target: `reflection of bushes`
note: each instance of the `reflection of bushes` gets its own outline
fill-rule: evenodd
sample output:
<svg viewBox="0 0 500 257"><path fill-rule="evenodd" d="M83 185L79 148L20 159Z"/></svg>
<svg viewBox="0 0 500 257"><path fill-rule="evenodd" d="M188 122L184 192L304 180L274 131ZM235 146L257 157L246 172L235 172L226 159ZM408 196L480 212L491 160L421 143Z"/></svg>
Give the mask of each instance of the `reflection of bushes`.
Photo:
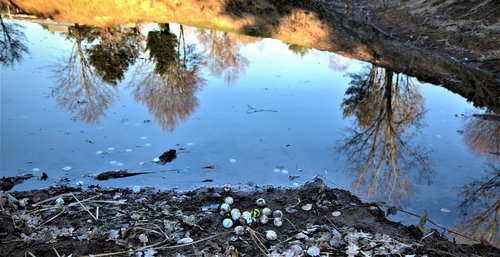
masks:
<svg viewBox="0 0 500 257"><path fill-rule="evenodd" d="M169 67L175 64L179 60L179 55L176 49L178 46L177 36L169 32L168 27L159 31L150 31L148 34L147 43L146 47L149 51L149 55L151 60L155 62L155 72L159 74L164 74L168 71Z"/></svg>
<svg viewBox="0 0 500 257"><path fill-rule="evenodd" d="M409 175L410 170L417 170L420 176L429 179L432 171L429 161L429 157L426 149L412 146L407 143L419 132L424 112L422 97L409 78L378 67L372 66L368 72L359 74L350 74L351 79L350 86L346 92L346 97L342 103L344 117L354 117L356 121L356 126L350 130L342 145L338 147L339 151L345 154L348 160L352 164L351 171L357 176L356 188L365 187L369 198L379 195L386 197L388 202L405 200L412 192L412 187Z"/></svg>
<svg viewBox="0 0 500 257"><path fill-rule="evenodd" d="M464 233L473 237L489 242L498 247L500 246L500 236L498 223L500 222L500 168L498 164L489 163L486 170L486 175L480 179L475 180L463 187L460 194L464 199L461 204L462 213L464 218L458 228Z"/></svg>

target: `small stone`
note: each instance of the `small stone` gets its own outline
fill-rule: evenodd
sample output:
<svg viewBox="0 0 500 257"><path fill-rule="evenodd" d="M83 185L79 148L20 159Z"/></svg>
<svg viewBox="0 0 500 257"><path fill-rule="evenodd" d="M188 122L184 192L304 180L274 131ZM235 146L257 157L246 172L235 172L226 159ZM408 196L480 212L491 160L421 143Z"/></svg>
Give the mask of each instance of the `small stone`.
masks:
<svg viewBox="0 0 500 257"><path fill-rule="evenodd" d="M264 215L262 215L259 220L261 224L267 224L269 220L268 216Z"/></svg>
<svg viewBox="0 0 500 257"><path fill-rule="evenodd" d="M267 207L262 209L262 214L266 216L271 216L271 212L270 208Z"/></svg>
<svg viewBox="0 0 500 257"><path fill-rule="evenodd" d="M320 254L320 249L318 247L314 246L309 248L308 247L307 254L310 256L319 256Z"/></svg>
<svg viewBox="0 0 500 257"><path fill-rule="evenodd" d="M126 149L125 152L132 152L134 150L130 149Z"/></svg>
<svg viewBox="0 0 500 257"><path fill-rule="evenodd" d="M96 151L95 154L99 155L103 154L103 151Z"/></svg>
<svg viewBox="0 0 500 257"><path fill-rule="evenodd" d="M143 145L146 147L149 147L153 145L151 143L147 143Z"/></svg>
<svg viewBox="0 0 500 257"><path fill-rule="evenodd" d="M116 148L111 147L108 147L107 149L108 151L112 151Z"/></svg>
<svg viewBox="0 0 500 257"><path fill-rule="evenodd" d="M282 211L278 210L275 210L273 213L273 217L276 218L282 218L283 216L283 215Z"/></svg>
<svg viewBox="0 0 500 257"><path fill-rule="evenodd" d="M177 244L189 244L193 242L194 240L192 238L186 237L187 238L183 238L177 241Z"/></svg>
<svg viewBox="0 0 500 257"><path fill-rule="evenodd" d="M238 210L238 212L235 212L231 211L231 218L235 221L239 220L241 216L241 214Z"/></svg>
<svg viewBox="0 0 500 257"><path fill-rule="evenodd" d="M109 164L114 165L118 164L117 163L117 161L110 161Z"/></svg>
<svg viewBox="0 0 500 257"><path fill-rule="evenodd" d="M231 205L234 203L234 199L231 197L229 196L225 198L224 201L226 204Z"/></svg>
<svg viewBox="0 0 500 257"><path fill-rule="evenodd" d="M56 204L60 205L64 205L65 202L63 198L60 197L55 200Z"/></svg>
<svg viewBox="0 0 500 257"><path fill-rule="evenodd" d="M244 234L245 232L245 230L243 226L236 226L234 230L234 231L236 235L240 235L240 236Z"/></svg>
<svg viewBox="0 0 500 257"><path fill-rule="evenodd" d="M244 211L241 216L246 220L250 219L251 217L251 213L247 211Z"/></svg>
<svg viewBox="0 0 500 257"><path fill-rule="evenodd" d="M257 199L256 202L257 206L262 207L263 207L267 204L266 203L265 199L261 198Z"/></svg>
<svg viewBox="0 0 500 257"><path fill-rule="evenodd" d="M281 218L275 218L273 222L273 225L276 227L281 227L283 224L283 222Z"/></svg>
<svg viewBox="0 0 500 257"><path fill-rule="evenodd" d="M282 172L280 173L284 174L288 174L289 171L285 169L284 169L280 171Z"/></svg>
<svg viewBox="0 0 500 257"><path fill-rule="evenodd" d="M224 187L224 191L226 192L230 192L231 190L231 185L229 184L225 184Z"/></svg>
<svg viewBox="0 0 500 257"><path fill-rule="evenodd" d="M276 232L272 230L268 230L266 233L266 239L272 241L276 240L277 238L277 234Z"/></svg>
<svg viewBox="0 0 500 257"><path fill-rule="evenodd" d="M72 167L70 166L66 166L62 169L65 171L71 171L72 169Z"/></svg>
<svg viewBox="0 0 500 257"><path fill-rule="evenodd" d="M310 204L307 204L301 207L302 210L306 211L310 211L312 208L312 204L308 203Z"/></svg>
<svg viewBox="0 0 500 257"><path fill-rule="evenodd" d="M221 204L220 208L221 212L225 213L229 213L231 210L229 205L225 203L223 204Z"/></svg>
<svg viewBox="0 0 500 257"><path fill-rule="evenodd" d="M223 220L223 226L226 228L231 228L233 225L233 221L230 219L227 218Z"/></svg>
<svg viewBox="0 0 500 257"><path fill-rule="evenodd" d="M234 163L238 162L237 161L236 159L230 159L229 162Z"/></svg>
<svg viewBox="0 0 500 257"><path fill-rule="evenodd" d="M152 161L156 163L159 163L160 161L159 157L157 157L152 160Z"/></svg>
<svg viewBox="0 0 500 257"><path fill-rule="evenodd" d="M274 172L279 173L281 170L277 168L273 169Z"/></svg>
<svg viewBox="0 0 500 257"><path fill-rule="evenodd" d="M334 211L333 213L332 211L332 216L335 217L337 217L341 215L341 212L339 211Z"/></svg>
<svg viewBox="0 0 500 257"><path fill-rule="evenodd" d="M40 168L35 168L31 171L35 172L39 172L40 170Z"/></svg>
<svg viewBox="0 0 500 257"><path fill-rule="evenodd" d="M139 193L141 191L141 187L136 185L137 186L133 186L132 188L132 192L135 193Z"/></svg>

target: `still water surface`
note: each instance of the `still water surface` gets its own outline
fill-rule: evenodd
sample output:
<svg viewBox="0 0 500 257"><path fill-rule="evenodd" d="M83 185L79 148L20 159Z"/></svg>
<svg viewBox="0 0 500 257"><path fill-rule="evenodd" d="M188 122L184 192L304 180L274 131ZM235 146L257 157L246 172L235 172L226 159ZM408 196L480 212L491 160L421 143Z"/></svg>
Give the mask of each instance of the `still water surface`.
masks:
<svg viewBox="0 0 500 257"><path fill-rule="evenodd" d="M1 176L10 176L29 173L38 175L45 171L50 178L45 181L33 179L16 186L15 191L42 188L61 183L125 187L137 185L147 185L164 188L190 189L200 186L222 184L296 186L318 175L330 184L350 190L365 200L390 202L416 213L427 211L430 218L446 226L458 226L462 221L459 206L464 199L459 193L473 180L487 175L488 164L498 169L498 160L490 152L498 151L498 123L493 123L493 129L473 129L485 125L471 115L486 112L475 108L463 98L440 87L420 82L413 78L332 53L308 49L271 39L261 39L176 25L147 24L135 29L118 27L105 30L86 27L70 27L69 33L52 32L37 24L8 21L10 25L17 24L26 38L22 40L28 50L19 62L1 67ZM97 182L89 175L115 169L153 172L146 175ZM177 158L165 166L151 161L169 149L177 149ZM486 140L480 137L490 130ZM484 141L493 142L493 150ZM402 217L407 222L415 222L407 217Z"/></svg>

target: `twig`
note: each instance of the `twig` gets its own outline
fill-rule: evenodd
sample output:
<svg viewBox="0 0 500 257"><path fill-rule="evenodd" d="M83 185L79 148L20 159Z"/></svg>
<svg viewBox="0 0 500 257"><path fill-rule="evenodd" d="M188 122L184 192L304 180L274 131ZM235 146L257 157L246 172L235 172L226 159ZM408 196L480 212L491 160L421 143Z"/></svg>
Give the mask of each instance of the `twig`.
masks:
<svg viewBox="0 0 500 257"><path fill-rule="evenodd" d="M65 194L61 194L47 199L31 205L33 206L31 207L35 207L44 203L60 198L69 197L73 195L73 193L63 193Z"/></svg>
<svg viewBox="0 0 500 257"><path fill-rule="evenodd" d="M28 254L33 257L36 257L34 254L28 251L27 254ZM26 257L26 252L25 255Z"/></svg>
<svg viewBox="0 0 500 257"><path fill-rule="evenodd" d="M429 219L427 219L427 221L435 226L451 233L465 238L475 242L480 242L470 237L454 231L440 225ZM412 213L408 211L402 210L404 209L399 208L398 211L405 213L418 218L421 218L421 216L417 214Z"/></svg>
<svg viewBox="0 0 500 257"><path fill-rule="evenodd" d="M262 253L263 253L267 256L269 256L270 253L269 252L263 243L260 239L259 236L256 231L252 229L249 227L247 227L247 231L248 231L251 237L252 241L254 241L254 242Z"/></svg>
<svg viewBox="0 0 500 257"><path fill-rule="evenodd" d="M273 110L259 109L255 109L255 108L249 105L246 106L248 107L247 114L250 114L260 112L277 112L279 111Z"/></svg>
<svg viewBox="0 0 500 257"><path fill-rule="evenodd" d="M55 247L53 247L54 252L56 253L57 257L61 257L57 250L56 251Z"/></svg>
<svg viewBox="0 0 500 257"><path fill-rule="evenodd" d="M66 212L66 209L63 209L62 211L55 215L53 217L39 225L40 226L35 227L38 229L45 225L59 216L65 212Z"/></svg>
<svg viewBox="0 0 500 257"><path fill-rule="evenodd" d="M83 205L74 194L71 193L71 194L76 201L84 208L84 210L88 212L94 219L95 220L97 221L97 218L86 208L87 207Z"/></svg>
<svg viewBox="0 0 500 257"><path fill-rule="evenodd" d="M227 234L232 233L232 231L227 231L229 232L224 232L198 240L188 244L175 245L171 246L165 246L153 247L147 246L134 250L126 251L114 252L110 253L96 254L84 256L82 257L91 257L89 256L98 257L111 256L115 255L119 255L137 252L147 250L155 250L168 249L172 249L179 248L196 244L206 241L219 236Z"/></svg>

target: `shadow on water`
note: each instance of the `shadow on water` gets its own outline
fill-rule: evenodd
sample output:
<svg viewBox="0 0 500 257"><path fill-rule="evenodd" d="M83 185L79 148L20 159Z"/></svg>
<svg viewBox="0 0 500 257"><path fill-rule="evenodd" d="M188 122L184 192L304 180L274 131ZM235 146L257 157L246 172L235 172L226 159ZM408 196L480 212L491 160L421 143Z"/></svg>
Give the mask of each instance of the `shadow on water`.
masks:
<svg viewBox="0 0 500 257"><path fill-rule="evenodd" d="M17 62L21 62L25 54L29 54L29 50L25 43L26 39L23 30L23 26L13 23L5 23L3 19L0 15L0 63L4 66L12 66Z"/></svg>
<svg viewBox="0 0 500 257"><path fill-rule="evenodd" d="M350 170L356 179L353 187L365 192L368 199L384 199L391 204L401 204L412 196L412 171L418 173L417 177L430 183L433 173L433 169L430 162L429 150L424 147L416 146L412 139L419 134L425 112L422 97L417 87L409 77L389 70L373 65L363 73L349 74L351 81L341 105L344 118L354 118L354 126L349 129L337 151L343 154L351 165Z"/></svg>
<svg viewBox="0 0 500 257"><path fill-rule="evenodd" d="M149 59L140 64L130 85L133 89L134 98L138 101L145 104L152 115L165 131L173 131L177 127L179 122L187 119L194 111L198 105L198 100L196 96L197 91L204 85L204 79L200 77L199 73L203 58L196 50L194 45L189 45L185 43L183 26L180 27L180 34L178 37L170 31L169 24L160 24L160 31L150 31L148 34L146 47L149 52Z"/></svg>

